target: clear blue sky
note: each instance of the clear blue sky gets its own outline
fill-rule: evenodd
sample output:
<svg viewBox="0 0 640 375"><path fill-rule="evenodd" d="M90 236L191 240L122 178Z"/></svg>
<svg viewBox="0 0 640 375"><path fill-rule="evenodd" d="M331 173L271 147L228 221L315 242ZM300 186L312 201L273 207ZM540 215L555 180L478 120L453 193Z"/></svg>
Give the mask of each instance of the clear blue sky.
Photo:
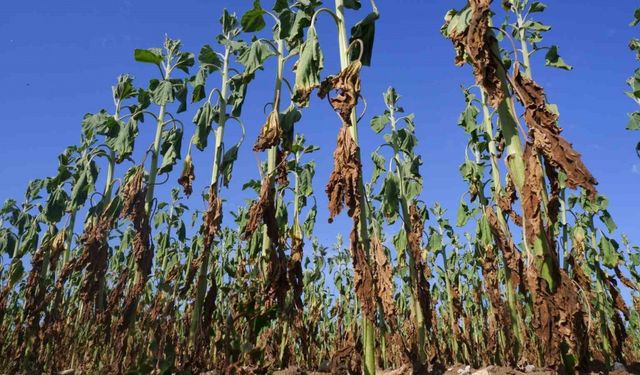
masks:
<svg viewBox="0 0 640 375"><path fill-rule="evenodd" d="M0 70L4 75L0 92L0 156L3 161L0 165L0 200L12 197L20 199L29 180L54 174L57 164L56 156L67 145L78 142L82 115L105 108L112 112L110 87L121 72L134 74L138 85L145 85L155 70L133 61L133 49L160 46L165 33L183 41L185 49L196 53L204 43L212 43L219 30L218 19L223 6L242 11L250 6L250 1L161 0L57 1L5 1L0 12ZM553 30L546 34L546 42L560 45L561 54L575 69L569 72L545 68L540 57L534 60L533 74L546 89L551 101L559 105L564 134L584 156L585 161L600 182L599 190L610 198L610 209L622 232L628 233L636 244L640 243L640 161L633 151L640 134L626 131L627 113L636 109L635 104L624 95L625 81L639 64L627 47L628 41L640 31L628 26L638 2L631 0L606 1L548 0L549 7L540 20L553 26ZM363 72L363 92L369 104L369 116L382 111L382 93L391 84L403 95L402 106L416 114L419 149L424 159L425 192L422 198L429 203L440 201L454 221L459 197L466 189L457 168L464 158L465 134L455 123L464 104L459 86L472 84L469 68L455 68L451 43L441 37L439 30L445 13L451 6L459 7L464 1L436 0L377 0L382 15L378 25L373 67ZM331 156L339 123L327 104L316 100L312 110L305 112L300 129L310 142L323 148L315 157L319 164L315 184L320 206L318 233L327 244L339 231L347 232L344 218L331 226L326 224L324 189L331 167ZM236 208L249 193L239 193L242 182L257 176L256 161L250 147L264 119L263 104L271 99L273 72L269 69L256 80L246 103L243 119L248 129L248 141L236 168L231 190L224 194L229 200L227 209ZM336 73L335 34L326 18L320 21L321 43L327 53L326 73ZM207 186L211 150L196 154L197 172L196 191ZM382 140L364 125L361 131L365 163L369 151ZM139 144L145 148L155 127L148 122L140 128L144 134ZM190 136L193 107L181 117ZM365 12L350 13L350 24ZM188 204L201 207L195 193Z"/></svg>

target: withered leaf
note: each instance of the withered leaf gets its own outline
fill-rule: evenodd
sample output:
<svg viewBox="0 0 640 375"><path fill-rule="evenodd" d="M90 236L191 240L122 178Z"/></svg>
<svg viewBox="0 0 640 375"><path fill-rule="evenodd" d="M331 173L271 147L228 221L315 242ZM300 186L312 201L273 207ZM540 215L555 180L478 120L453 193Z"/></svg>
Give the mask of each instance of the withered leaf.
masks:
<svg viewBox="0 0 640 375"><path fill-rule="evenodd" d="M594 199L597 193L596 189L597 181L582 161L581 156L561 134L562 129L557 126L558 116L548 108L544 89L532 80L522 75L517 67L512 82L516 95L525 108L525 120L529 128L529 134L536 150L542 153L551 165L564 171L567 176L566 185L574 189L579 186L585 189L589 195L590 199Z"/></svg>
<svg viewBox="0 0 640 375"><path fill-rule="evenodd" d="M326 190L329 200L330 223L340 213L345 204L348 208L348 213L349 217L355 217L359 216L360 208L360 193L358 186L360 180L361 166L359 148L351 136L348 127L344 126L339 131L336 148L333 155L334 161L334 167L327 185Z"/></svg>
<svg viewBox="0 0 640 375"><path fill-rule="evenodd" d="M280 118L279 113L274 109L269 115L265 123L262 128L260 133L253 147L253 151L257 152L260 151L264 151L272 147L277 146L280 142L282 134L282 130L280 126L279 120Z"/></svg>

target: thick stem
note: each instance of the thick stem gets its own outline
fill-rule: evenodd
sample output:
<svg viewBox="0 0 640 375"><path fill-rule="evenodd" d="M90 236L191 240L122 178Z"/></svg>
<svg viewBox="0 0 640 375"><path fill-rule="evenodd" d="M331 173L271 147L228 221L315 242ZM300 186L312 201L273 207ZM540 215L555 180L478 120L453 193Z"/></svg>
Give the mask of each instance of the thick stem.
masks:
<svg viewBox="0 0 640 375"><path fill-rule="evenodd" d="M227 105L227 98L229 75L229 69L230 49L226 47L223 61L222 80L219 101L220 112L219 117L218 126L216 130L214 156L212 170L211 185L215 194L217 194L219 188L218 184L222 159L224 129L227 119L226 109ZM196 298L192 314L190 333L193 345L196 344L197 333L200 328L202 309L206 292L207 283L206 279L209 265L209 254L211 249L203 249L204 258L199 270L196 288Z"/></svg>
<svg viewBox="0 0 640 375"><path fill-rule="evenodd" d="M499 105L498 112L500 124L506 145L507 153L507 166L519 194L522 198L522 191L525 181L525 176L523 155L521 139L518 133L517 117L512 98L508 87L507 72L499 66L497 70L505 97ZM526 239L527 236L525 232L525 246L528 252L532 248L534 256L534 263L542 278L548 283L550 290L554 291L557 283L555 279L554 264L552 256L550 254L550 246L544 234L544 229L540 227L539 234L531 244ZM497 41L492 47L493 52L496 56L500 56ZM524 204L521 198L521 204Z"/></svg>
<svg viewBox="0 0 640 375"><path fill-rule="evenodd" d="M408 252L411 288L410 301L412 314L415 320L415 325L417 329L418 341L418 358L423 365L427 359L426 346L426 330L423 311L419 301L418 290L419 292L418 278L416 268L416 262L420 262L420 259L415 259L412 250ZM404 225L406 239L407 243L410 243L409 235L412 231L408 199L403 170L401 167L402 163L398 150L394 150L394 156L397 176L400 183L400 205L402 218ZM388 106L390 113L390 123L392 131L396 132L396 127L397 121L395 117L395 110L394 105Z"/></svg>
<svg viewBox="0 0 640 375"><path fill-rule="evenodd" d="M155 135L153 147L151 151L152 153L151 163L147 187L147 193L145 205L145 212L149 215L151 211L152 202L154 198L154 191L158 170L158 165L162 134L164 125L164 118L166 109L166 105L160 105L159 112L157 119L156 133Z"/></svg>
<svg viewBox="0 0 640 375"><path fill-rule="evenodd" d="M280 111L280 102L283 79L284 79L284 40L277 40L277 69L274 93L273 110L279 113ZM267 176L270 190L274 188L277 157L277 146L274 146L268 149L267 172ZM272 246L272 241L268 234L266 223L263 232L262 254L263 258L268 257L268 253Z"/></svg>
<svg viewBox="0 0 640 375"><path fill-rule="evenodd" d="M443 247L441 254L443 263L444 276L445 284L447 292L447 308L449 316L451 333L453 337L451 341L453 349L453 359L458 362L459 350L458 343L456 335L458 328L458 323L455 317L453 295L453 291L449 271L448 262L448 258L446 254L446 247ZM443 235L442 229L440 227L439 231L441 236Z"/></svg>
<svg viewBox="0 0 640 375"><path fill-rule="evenodd" d="M77 211L73 210L70 215L69 225L67 229L65 248L63 258L62 266L66 265L70 259L71 255L71 250L74 230L77 213Z"/></svg>
<svg viewBox="0 0 640 375"><path fill-rule="evenodd" d="M375 375L375 355L374 322L367 318L363 313L363 317L364 375ZM341 66L341 70L346 69L349 65L347 37L344 13L344 0L335 0L338 32L339 52ZM360 180L357 187L360 191L360 206L359 229L360 239L368 257L370 247L368 229L368 211L366 208L366 196L361 173L360 174ZM358 144L357 115L354 107L351 116L351 121L352 125L349 127L350 133L355 143ZM361 155L358 155L359 160Z"/></svg>
<svg viewBox="0 0 640 375"><path fill-rule="evenodd" d="M505 256L502 256L505 273L505 280L507 296L508 308L511 320L512 332L515 333L516 343L513 348L514 358L518 358L520 350L524 343L524 339L523 335L524 325L518 312L517 307L516 291L511 279L511 270ZM485 99L484 91L481 91L484 130L488 137L489 141L489 149L491 165L494 201L498 201L502 189L500 179L500 171L498 165L497 150L491 117L488 106ZM500 227L507 237L511 236L510 230L504 218L501 208L496 206L497 215Z"/></svg>

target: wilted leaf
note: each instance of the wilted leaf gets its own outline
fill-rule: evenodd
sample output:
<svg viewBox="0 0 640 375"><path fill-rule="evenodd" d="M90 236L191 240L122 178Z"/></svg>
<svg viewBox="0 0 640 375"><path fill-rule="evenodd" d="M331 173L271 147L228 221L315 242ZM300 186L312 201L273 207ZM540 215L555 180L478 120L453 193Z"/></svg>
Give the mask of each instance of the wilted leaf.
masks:
<svg viewBox="0 0 640 375"><path fill-rule="evenodd" d="M224 186L228 186L231 178L234 164L237 158L239 147L238 143L226 151L223 157L221 165L221 170L223 181Z"/></svg>
<svg viewBox="0 0 640 375"><path fill-rule="evenodd" d="M265 61L270 57L275 55L275 53L269 44L261 40L256 40L238 56L237 61L245 67L246 74L252 74L259 69L262 69L264 61Z"/></svg>
<svg viewBox="0 0 640 375"><path fill-rule="evenodd" d="M176 127L162 133L164 141L163 141L160 152L162 155L162 164L157 173L160 174L171 172L177 160L181 158L181 148L183 132L182 134L182 128Z"/></svg>
<svg viewBox="0 0 640 375"><path fill-rule="evenodd" d="M351 49L351 60L354 61L362 54L361 61L364 66L370 66L371 64L375 34L375 24L379 17L379 13L375 12L372 12L361 21L352 27L351 32L350 43L352 43L356 40L361 40L364 48L360 48L359 42Z"/></svg>
<svg viewBox="0 0 640 375"><path fill-rule="evenodd" d="M378 116L374 116L371 121L371 127L376 133L380 133L385 127L389 122L389 115L385 113L384 115Z"/></svg>
<svg viewBox="0 0 640 375"><path fill-rule="evenodd" d="M296 70L295 92L293 100L303 106L307 106L309 102L309 98L312 91L320 85L320 73L323 68L323 56L319 44L315 28L311 27L308 32L307 39L302 45L300 51L300 57L297 63Z"/></svg>

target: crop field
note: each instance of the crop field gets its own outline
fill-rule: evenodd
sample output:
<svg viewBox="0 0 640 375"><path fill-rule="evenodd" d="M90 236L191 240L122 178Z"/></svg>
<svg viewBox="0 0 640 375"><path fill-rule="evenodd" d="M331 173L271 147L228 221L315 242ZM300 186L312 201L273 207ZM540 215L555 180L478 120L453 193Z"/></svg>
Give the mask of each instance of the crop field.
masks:
<svg viewBox="0 0 640 375"><path fill-rule="evenodd" d="M210 4L217 15L211 42L190 53L181 41L167 36L154 49L144 45L132 52L136 63L156 76L146 83L124 73L113 80L112 100L101 109L70 108L80 119L80 141L59 152L57 169L28 183L23 197L7 198L0 208L0 374L456 374L530 374L640 373L640 248L622 233L640 228L618 228L605 195L581 153L559 126L563 96L535 80L542 69L573 70L546 33L552 28L545 23L547 4L529 0L454 0L442 24L424 24L439 31L450 47L450 64L467 68L467 81L449 83L461 87L458 123L449 128L466 139L460 146L460 178L464 185L458 207L443 207L424 180L431 169L424 162L425 144L416 131L430 120L414 116L401 93L392 86L375 98L361 95L370 70L376 70L376 25L386 21L374 0L239 0L236 10ZM309 116L320 116L333 144L319 144L305 123ZM640 104L640 67L628 81L627 102ZM260 125L243 120L250 93L253 105L265 109ZM606 124L629 129L628 136L640 138L640 110L630 114L628 124ZM629 40L629 60L640 59L640 39ZM630 29L640 23L640 8L620 22ZM228 204L241 190L251 198L237 208ZM324 240L325 227L343 232L332 243ZM372 152L360 151L363 138L378 145ZM253 165L237 161L242 154L253 156ZM326 163L331 173L317 173Z"/></svg>

